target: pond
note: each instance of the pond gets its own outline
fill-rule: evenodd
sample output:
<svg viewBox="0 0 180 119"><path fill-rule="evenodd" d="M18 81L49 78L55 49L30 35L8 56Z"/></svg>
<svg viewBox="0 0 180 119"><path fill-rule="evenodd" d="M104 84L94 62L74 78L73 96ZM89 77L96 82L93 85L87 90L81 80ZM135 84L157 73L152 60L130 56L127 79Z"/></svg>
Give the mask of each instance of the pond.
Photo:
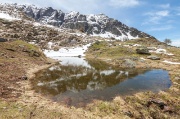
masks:
<svg viewBox="0 0 180 119"><path fill-rule="evenodd" d="M150 91L155 92L164 91L168 89L171 85L170 78L166 70L158 69L151 69L147 70L143 69L124 69L110 66L104 62L95 60L84 60L83 58L73 57L59 57L61 65L58 64L47 69L41 71L37 73L35 78L32 82L33 87L36 92L40 93L49 97L54 101L62 103L71 106L84 106L89 103L95 100L103 100L110 101L115 97L119 95L121 96L130 95L134 94L138 92Z"/></svg>

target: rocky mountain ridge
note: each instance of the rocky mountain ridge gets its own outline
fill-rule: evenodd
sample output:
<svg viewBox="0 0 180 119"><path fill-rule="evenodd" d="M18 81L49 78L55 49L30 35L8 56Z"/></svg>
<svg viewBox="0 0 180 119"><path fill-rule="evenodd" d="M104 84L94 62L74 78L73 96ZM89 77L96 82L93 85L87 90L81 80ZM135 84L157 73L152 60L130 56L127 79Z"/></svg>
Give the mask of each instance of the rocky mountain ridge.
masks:
<svg viewBox="0 0 180 119"><path fill-rule="evenodd" d="M156 39L154 37L148 34L138 30L136 28L130 27L124 24L119 21L109 17L103 14L99 14L95 15L94 14L86 15L81 14L78 12L72 11L68 13L64 13L63 11L54 9L52 7L42 8L37 8L36 6L32 5L21 5L13 4L12 6L17 9L21 11L27 15L29 17L34 19L34 20L43 24L47 24L62 28L75 29L79 30L83 32L91 35L100 36L107 38L113 38L121 40L129 39L142 38L152 38Z"/></svg>

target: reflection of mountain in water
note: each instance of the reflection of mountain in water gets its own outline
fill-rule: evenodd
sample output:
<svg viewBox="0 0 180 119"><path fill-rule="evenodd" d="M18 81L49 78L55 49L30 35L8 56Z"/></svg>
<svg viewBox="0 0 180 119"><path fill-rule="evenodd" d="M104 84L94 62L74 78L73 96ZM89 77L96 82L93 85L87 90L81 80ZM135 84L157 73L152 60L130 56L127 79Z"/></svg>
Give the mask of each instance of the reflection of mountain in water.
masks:
<svg viewBox="0 0 180 119"><path fill-rule="evenodd" d="M74 92L78 92L79 91L88 89L89 90L97 90L101 89L101 90L107 87L110 87L117 84L126 79L132 75L138 75L136 74L128 74L127 72L123 71L115 70L111 69L103 70L96 70L96 69L79 66L71 66L73 65L66 66L62 66L58 65L53 67L45 71L41 72L39 72L36 78L36 86L37 84L39 89L39 86L44 93L46 91L54 95L65 92L65 91L70 90Z"/></svg>
<svg viewBox="0 0 180 119"><path fill-rule="evenodd" d="M108 100L117 95L123 95L132 94L136 92L143 91L157 91L164 90L170 87L171 83L167 71L161 70L149 70L125 69L121 69L109 66L102 62L97 61L93 62L94 61L88 61L89 66L88 67L84 66L66 65L56 65L46 70L41 71L37 73L34 81L32 82L35 90L44 94L50 94L55 96L56 100L61 100L66 97L74 98L74 104L79 102L79 100L83 101L88 102L94 99L103 99ZM90 65L94 67L89 67Z"/></svg>

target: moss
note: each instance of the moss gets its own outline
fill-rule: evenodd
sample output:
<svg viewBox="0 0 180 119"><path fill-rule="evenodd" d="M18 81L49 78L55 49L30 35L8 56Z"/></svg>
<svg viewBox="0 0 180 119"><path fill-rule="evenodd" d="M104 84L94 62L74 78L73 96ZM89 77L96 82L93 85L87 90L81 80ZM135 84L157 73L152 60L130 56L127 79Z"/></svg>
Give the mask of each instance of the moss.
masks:
<svg viewBox="0 0 180 119"><path fill-rule="evenodd" d="M21 47L25 47L30 50L34 50L38 51L39 48L36 46L32 44L30 44L24 41L20 40L16 40L12 42L12 45Z"/></svg>

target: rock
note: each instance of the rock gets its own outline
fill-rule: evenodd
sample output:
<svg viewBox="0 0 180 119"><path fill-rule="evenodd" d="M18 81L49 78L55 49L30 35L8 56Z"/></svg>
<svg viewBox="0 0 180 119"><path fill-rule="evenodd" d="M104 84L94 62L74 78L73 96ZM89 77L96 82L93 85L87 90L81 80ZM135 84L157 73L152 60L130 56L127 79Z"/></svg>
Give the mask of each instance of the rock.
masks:
<svg viewBox="0 0 180 119"><path fill-rule="evenodd" d="M153 100L149 100L147 106L148 107L152 106L150 105L154 103L155 104L161 108L162 110L166 108L164 107L168 105L163 102L163 101L152 99Z"/></svg>
<svg viewBox="0 0 180 119"><path fill-rule="evenodd" d="M6 50L13 51L14 53L15 49L13 48L6 48Z"/></svg>
<svg viewBox="0 0 180 119"><path fill-rule="evenodd" d="M0 63L0 66L4 66L4 63Z"/></svg>
<svg viewBox="0 0 180 119"><path fill-rule="evenodd" d="M34 57L32 56L39 57L40 57L41 54L38 52L34 50L27 50L27 51L29 54L29 56Z"/></svg>
<svg viewBox="0 0 180 119"><path fill-rule="evenodd" d="M46 64L53 64L50 62L46 62Z"/></svg>
<svg viewBox="0 0 180 119"><path fill-rule="evenodd" d="M23 80L27 80L29 78L26 76L22 76L21 79Z"/></svg>
<svg viewBox="0 0 180 119"><path fill-rule="evenodd" d="M146 48L137 48L136 50L137 54L141 54L150 55L150 53L148 49Z"/></svg>
<svg viewBox="0 0 180 119"><path fill-rule="evenodd" d="M173 79L177 80L180 80L180 77L176 77Z"/></svg>
<svg viewBox="0 0 180 119"><path fill-rule="evenodd" d="M125 112L125 116L126 115L132 118L133 116L133 115L130 111L126 111L128 112Z"/></svg>
<svg viewBox="0 0 180 119"><path fill-rule="evenodd" d="M7 39L1 38L0 37L0 42L7 42Z"/></svg>
<svg viewBox="0 0 180 119"><path fill-rule="evenodd" d="M158 49L155 47L147 47L148 50L153 50L154 51Z"/></svg>
<svg viewBox="0 0 180 119"><path fill-rule="evenodd" d="M78 54L78 58L81 58L83 56L79 55Z"/></svg>
<svg viewBox="0 0 180 119"><path fill-rule="evenodd" d="M148 56L147 59L156 60L160 60L160 57L153 55L152 56Z"/></svg>
<svg viewBox="0 0 180 119"><path fill-rule="evenodd" d="M173 112L172 108L168 106L164 106L164 107L163 111L166 112L172 113Z"/></svg>
<svg viewBox="0 0 180 119"><path fill-rule="evenodd" d="M135 44L132 46L137 47L138 45L138 47L142 45L139 44Z"/></svg>
<svg viewBox="0 0 180 119"><path fill-rule="evenodd" d="M137 64L133 61L129 59L125 59L123 63L123 67L134 68L136 65Z"/></svg>

